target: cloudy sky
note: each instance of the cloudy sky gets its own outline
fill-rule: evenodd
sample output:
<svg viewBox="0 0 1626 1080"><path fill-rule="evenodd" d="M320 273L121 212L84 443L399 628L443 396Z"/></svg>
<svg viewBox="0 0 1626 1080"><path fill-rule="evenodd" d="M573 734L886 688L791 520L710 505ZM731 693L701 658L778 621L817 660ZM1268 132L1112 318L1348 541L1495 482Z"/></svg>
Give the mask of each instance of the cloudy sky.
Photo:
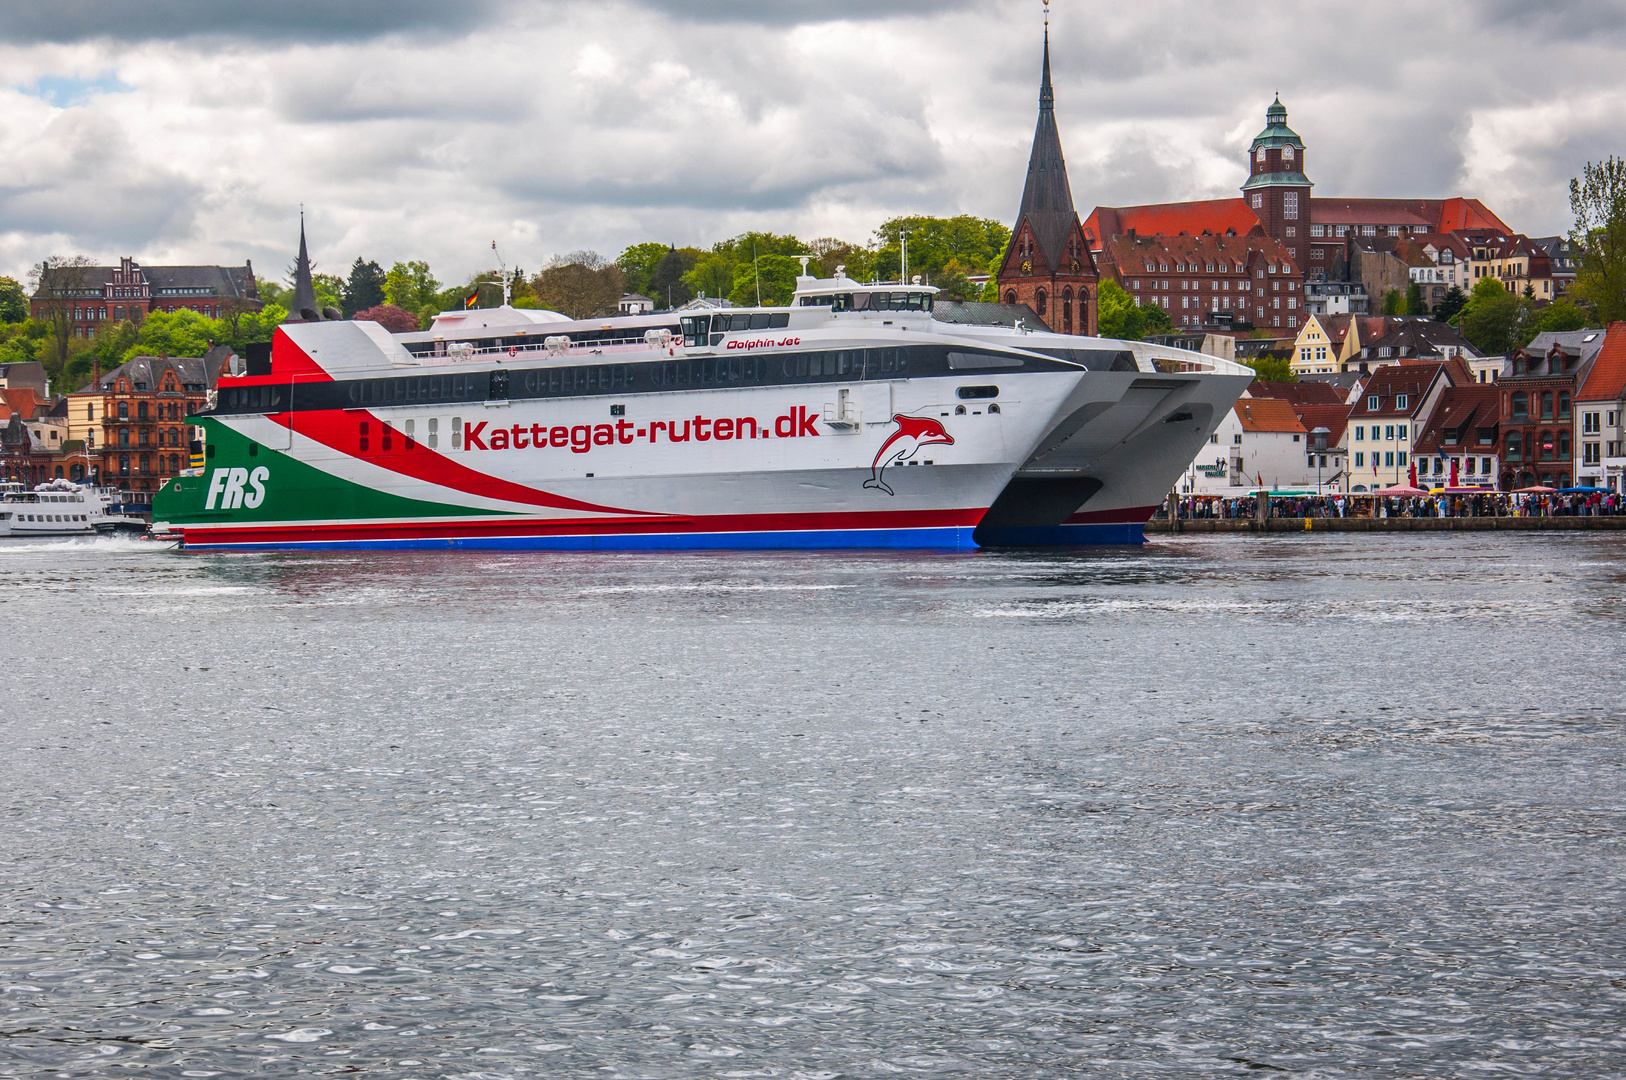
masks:
<svg viewBox="0 0 1626 1080"><path fill-rule="evenodd" d="M447 282L488 267L493 238L510 264L536 268L551 254L589 247L611 256L638 240L700 245L752 228L863 241L883 218L902 213L969 213L1012 221L1020 193L1037 100L1040 0L528 0L147 0L133 7L92 0L0 5L0 273L21 276L45 254L132 255L145 262L253 263L262 276L282 277L294 251L301 202L320 268L341 273L357 254L383 262L425 258ZM1054 1L1051 30L1058 114L1078 208L1234 194L1245 175L1244 150L1277 90L1307 146L1307 170L1320 196L1478 196L1518 230L1540 235L1568 229L1567 183L1585 161L1626 152L1626 4L1616 0L1445 0L1357 5Z"/></svg>

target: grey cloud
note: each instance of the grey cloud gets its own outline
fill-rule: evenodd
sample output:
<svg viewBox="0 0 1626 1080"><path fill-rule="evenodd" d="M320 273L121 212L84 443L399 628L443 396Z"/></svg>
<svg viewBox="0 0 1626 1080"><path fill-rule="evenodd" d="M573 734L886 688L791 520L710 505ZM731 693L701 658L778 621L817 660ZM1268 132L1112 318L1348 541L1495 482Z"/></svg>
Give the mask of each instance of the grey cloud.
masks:
<svg viewBox="0 0 1626 1080"><path fill-rule="evenodd" d="M223 2L219 0L147 0L137 5L110 5L100 0L21 0L0 5L0 40L21 43L97 40L147 41L220 36L256 41L310 41L367 39L416 30L464 31L488 22L499 6L497 0L275 0L268 2Z"/></svg>
<svg viewBox="0 0 1626 1080"><path fill-rule="evenodd" d="M702 23L731 23L775 27L849 20L858 21L928 17L955 10L975 7L973 0L890 0L884 4L871 0L826 0L810 3L805 0L703 0L697 3L686 0L642 0L640 6L660 12L678 21Z"/></svg>

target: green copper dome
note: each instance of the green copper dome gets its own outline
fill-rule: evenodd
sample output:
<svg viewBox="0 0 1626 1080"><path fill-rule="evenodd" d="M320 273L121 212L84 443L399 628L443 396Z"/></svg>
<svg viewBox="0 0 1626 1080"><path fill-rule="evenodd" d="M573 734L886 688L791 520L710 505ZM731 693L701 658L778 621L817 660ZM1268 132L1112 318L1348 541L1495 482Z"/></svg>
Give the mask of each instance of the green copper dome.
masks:
<svg viewBox="0 0 1626 1080"><path fill-rule="evenodd" d="M1267 125L1255 138L1250 147L1250 152L1255 152L1260 148L1274 149L1290 145L1302 151L1304 145L1299 136L1287 126L1287 111L1280 101L1279 96L1267 110Z"/></svg>

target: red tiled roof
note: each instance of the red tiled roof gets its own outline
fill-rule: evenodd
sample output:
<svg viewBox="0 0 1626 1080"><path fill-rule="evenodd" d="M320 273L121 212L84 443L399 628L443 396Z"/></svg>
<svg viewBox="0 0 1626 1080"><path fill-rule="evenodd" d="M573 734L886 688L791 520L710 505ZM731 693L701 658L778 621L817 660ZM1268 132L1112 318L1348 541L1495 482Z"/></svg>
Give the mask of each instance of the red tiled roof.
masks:
<svg viewBox="0 0 1626 1080"><path fill-rule="evenodd" d="M1098 249L1104 240L1115 235L1127 235L1131 229L1138 235L1176 236L1181 233L1196 236L1206 231L1222 236L1232 229L1240 236L1260 226L1259 220L1241 197L1232 198L1124 207L1096 207L1085 221L1083 227L1092 248Z"/></svg>
<svg viewBox="0 0 1626 1080"><path fill-rule="evenodd" d="M1288 432L1301 433L1305 431L1289 402L1272 398L1243 398L1233 408L1244 430L1255 432Z"/></svg>
<svg viewBox="0 0 1626 1080"><path fill-rule="evenodd" d="M1441 456L1478 451L1478 444L1474 434L1481 428L1497 428L1500 418L1500 392L1494 384L1476 384L1446 387L1428 424L1419 434L1413 451L1419 456L1444 451ZM1463 442L1448 447L1442 442L1444 431L1463 431Z"/></svg>
<svg viewBox="0 0 1626 1080"><path fill-rule="evenodd" d="M1425 394L1446 365L1442 362L1433 361L1383 365L1373 370L1351 412L1351 418L1357 420L1365 416L1415 415L1422 406ZM1405 393L1409 399L1403 412L1396 407L1395 397ZM1372 395L1379 399L1377 409L1367 408Z"/></svg>
<svg viewBox="0 0 1626 1080"><path fill-rule="evenodd" d="M34 418L41 410L44 403L37 397L33 388L21 387L20 388L0 389L0 400L7 408L7 414L3 419L9 420L11 413L20 414L25 420Z"/></svg>
<svg viewBox="0 0 1626 1080"><path fill-rule="evenodd" d="M1307 433L1318 427L1327 427L1330 433L1327 438L1327 446L1335 446L1342 440L1351 412L1351 406L1340 401L1332 404L1299 404L1294 406L1295 414Z"/></svg>
<svg viewBox="0 0 1626 1080"><path fill-rule="evenodd" d="M1430 232L1451 232L1466 229L1489 229L1511 234L1510 229L1476 199L1454 198L1443 200L1380 199L1344 199L1316 197L1311 199L1311 220L1317 224L1382 225L1424 226Z"/></svg>
<svg viewBox="0 0 1626 1080"><path fill-rule="evenodd" d="M1626 391L1626 322L1617 322L1609 324L1604 342L1594 362L1585 384L1577 395L1577 401L1606 401L1618 400Z"/></svg>
<svg viewBox="0 0 1626 1080"><path fill-rule="evenodd" d="M1147 273L1175 273L1174 266L1179 262L1196 262L1202 264L1203 270L1192 267L1186 273L1209 273L1207 267L1219 261L1250 263L1261 254L1265 261L1286 268L1279 271L1291 276L1298 274L1298 267L1278 241L1260 232L1246 237L1228 237L1221 235L1165 235L1109 236L1100 250L1099 265L1103 272L1113 268L1122 276L1135 276ZM1145 270L1146 260L1169 265L1169 270ZM1229 270L1221 273L1232 274L1241 271Z"/></svg>
<svg viewBox="0 0 1626 1080"><path fill-rule="evenodd" d="M1344 405L1343 396L1333 384L1324 382L1303 382L1279 383L1256 380L1248 388L1249 395L1258 398L1275 398L1287 401L1295 406L1322 405Z"/></svg>
<svg viewBox="0 0 1626 1080"><path fill-rule="evenodd" d="M1508 226L1477 199L1455 197L1444 200L1440 205L1438 231L1448 232L1472 228L1483 228L1494 229L1504 232L1511 232Z"/></svg>

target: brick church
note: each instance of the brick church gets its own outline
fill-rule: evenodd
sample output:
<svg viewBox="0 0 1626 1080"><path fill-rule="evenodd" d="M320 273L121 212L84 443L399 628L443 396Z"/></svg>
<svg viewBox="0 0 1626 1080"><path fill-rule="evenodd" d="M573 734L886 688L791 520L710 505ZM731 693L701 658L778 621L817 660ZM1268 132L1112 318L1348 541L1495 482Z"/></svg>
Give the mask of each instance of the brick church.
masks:
<svg viewBox="0 0 1626 1080"><path fill-rule="evenodd" d="M1099 275L1073 202L1054 112L1054 97L1051 83L1048 34L1046 29L1037 125L1020 209L1005 260L997 276L1000 297L1006 304L1026 304L1053 330L1064 334L1094 335L1097 325L1095 293Z"/></svg>

